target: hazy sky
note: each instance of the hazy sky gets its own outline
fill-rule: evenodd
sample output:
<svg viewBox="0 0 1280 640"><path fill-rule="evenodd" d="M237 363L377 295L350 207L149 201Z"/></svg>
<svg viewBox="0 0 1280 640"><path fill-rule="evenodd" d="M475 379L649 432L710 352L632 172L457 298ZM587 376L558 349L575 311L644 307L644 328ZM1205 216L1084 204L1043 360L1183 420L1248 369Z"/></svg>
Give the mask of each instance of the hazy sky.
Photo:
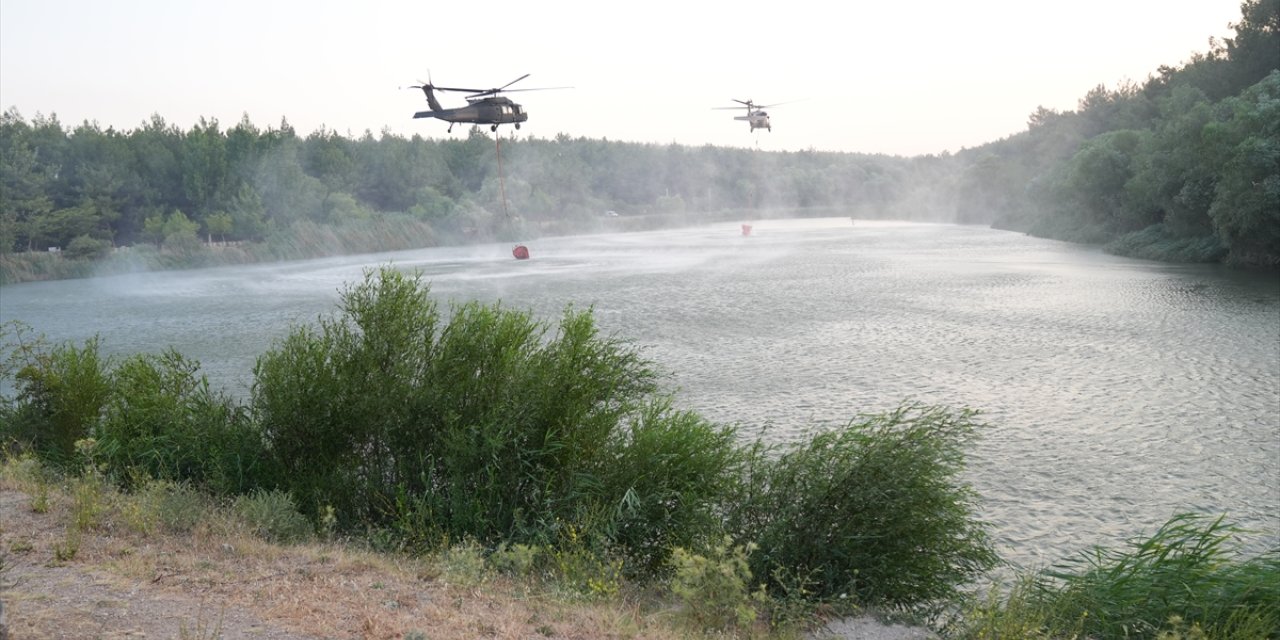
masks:
<svg viewBox="0 0 1280 640"><path fill-rule="evenodd" d="M529 72L514 88L571 85L574 89L510 94L531 114L518 136L553 137L560 133L622 141L919 155L972 147L1022 131L1037 105L1067 111L1094 85L1144 80L1162 64L1177 65L1209 49L1209 37L1228 38L1240 17L1239 0L937 0L852 2L838 0L589 2L566 0L495 0L488 2L269 0L0 0L0 106L18 108L24 117L54 114L68 127L89 120L120 129L135 129L154 113L185 130L202 115L230 127L246 113L258 127L277 126L283 116L304 136L323 126L356 136L366 131L446 138L447 122L410 119L413 112L427 108L420 91L402 88L428 78L445 86L494 88ZM795 102L772 109L773 131L750 132L734 111L716 111L736 98L764 103ZM444 94L445 107L464 105L462 94Z"/></svg>

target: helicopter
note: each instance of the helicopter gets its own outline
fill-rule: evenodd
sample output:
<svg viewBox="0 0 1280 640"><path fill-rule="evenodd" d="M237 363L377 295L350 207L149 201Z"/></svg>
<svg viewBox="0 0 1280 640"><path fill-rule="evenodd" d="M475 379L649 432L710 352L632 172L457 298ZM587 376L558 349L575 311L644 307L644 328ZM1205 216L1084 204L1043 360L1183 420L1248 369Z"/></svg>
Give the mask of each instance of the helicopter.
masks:
<svg viewBox="0 0 1280 640"><path fill-rule="evenodd" d="M768 114L764 109L789 103L777 103L769 105L757 105L751 100L741 101L743 100L731 99L745 106L747 113L745 116L735 116L734 119L748 122L752 132L758 128L765 128L771 132L771 122ZM713 109L721 110L738 109L743 107L718 107Z"/></svg>
<svg viewBox="0 0 1280 640"><path fill-rule="evenodd" d="M437 118L450 123L448 131L451 132L453 125L459 123L489 124L492 131L496 131L500 124L513 124L517 130L521 127L521 123L527 121L528 115L521 105L498 94L502 92L571 88L569 87L551 87L509 90L508 87L528 77L531 74L526 74L500 87L489 89L473 89L435 86L430 81L410 88L422 88L431 110L416 112L412 118ZM444 108L436 98L434 91L449 91L470 93L465 98L469 105L457 108Z"/></svg>

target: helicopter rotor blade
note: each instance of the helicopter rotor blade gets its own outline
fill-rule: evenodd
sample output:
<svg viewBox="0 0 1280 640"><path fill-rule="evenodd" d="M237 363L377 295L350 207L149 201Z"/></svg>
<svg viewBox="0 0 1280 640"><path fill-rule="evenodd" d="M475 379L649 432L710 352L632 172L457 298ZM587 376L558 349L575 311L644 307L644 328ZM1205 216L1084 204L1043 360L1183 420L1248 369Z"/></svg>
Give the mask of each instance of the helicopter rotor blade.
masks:
<svg viewBox="0 0 1280 640"><path fill-rule="evenodd" d="M497 91L493 89L484 90L471 88L460 88L448 87L432 86L433 90L443 91L460 92L484 94Z"/></svg>
<svg viewBox="0 0 1280 640"><path fill-rule="evenodd" d="M549 90L556 89L569 89L574 87L569 86L514 89L506 89L512 85L528 77L531 74L525 74L500 87L485 89L438 86L419 80L420 84L413 87L419 89L428 88L437 91L469 93L465 98L470 99L496 95L500 93L519 91Z"/></svg>
<svg viewBox="0 0 1280 640"><path fill-rule="evenodd" d="M506 90L506 88L531 75L527 73L501 87L480 90L482 89L444 89L448 90L464 91L472 93L465 98L476 98L488 95L495 95Z"/></svg>
<svg viewBox="0 0 1280 640"><path fill-rule="evenodd" d="M509 90L502 90L503 93L529 91L549 90L572 89L576 87L570 86L559 86L557 87L548 87L532 88L528 88Z"/></svg>
<svg viewBox="0 0 1280 640"><path fill-rule="evenodd" d="M804 100L792 100L794 101L789 101L781 103L777 103L766 105L758 105L758 108L770 108L787 104L790 104L803 101Z"/></svg>
<svg viewBox="0 0 1280 640"><path fill-rule="evenodd" d="M478 98L482 96L495 95L498 93L505 93L527 91L549 90L564 89L572 89L572 86L563 86L561 87L553 87L531 88L508 90L497 89L485 90L465 97L469 99L474 98Z"/></svg>
<svg viewBox="0 0 1280 640"><path fill-rule="evenodd" d="M746 100L746 101L735 99L730 99L733 101L738 103L744 106L722 107L717 107L712 109L723 110L735 110L745 108L750 111L764 107L755 104L753 100Z"/></svg>
<svg viewBox="0 0 1280 640"><path fill-rule="evenodd" d="M527 73L522 76L506 84L499 88L492 90L495 92L501 91L514 84L528 77L531 74Z"/></svg>

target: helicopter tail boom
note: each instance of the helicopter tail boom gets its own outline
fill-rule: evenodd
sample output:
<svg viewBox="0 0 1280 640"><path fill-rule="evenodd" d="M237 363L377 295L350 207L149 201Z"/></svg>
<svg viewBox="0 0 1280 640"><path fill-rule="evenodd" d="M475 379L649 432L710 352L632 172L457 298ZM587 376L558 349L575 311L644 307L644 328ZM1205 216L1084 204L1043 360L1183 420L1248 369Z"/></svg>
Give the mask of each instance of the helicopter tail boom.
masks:
<svg viewBox="0 0 1280 640"><path fill-rule="evenodd" d="M415 87L422 89L426 97L428 103L432 111L442 111L444 109L435 96L433 92L434 86L429 83L424 83ZM419 114L415 114L414 118L423 117L431 117L428 115L420 115L423 114L428 114L431 112L419 112Z"/></svg>

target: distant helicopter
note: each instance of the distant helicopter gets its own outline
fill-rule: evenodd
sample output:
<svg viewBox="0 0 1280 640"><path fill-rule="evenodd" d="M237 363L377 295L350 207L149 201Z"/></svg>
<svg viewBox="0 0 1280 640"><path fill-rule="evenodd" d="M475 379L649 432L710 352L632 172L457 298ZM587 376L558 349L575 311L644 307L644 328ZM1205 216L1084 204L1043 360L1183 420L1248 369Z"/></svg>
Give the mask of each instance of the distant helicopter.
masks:
<svg viewBox="0 0 1280 640"><path fill-rule="evenodd" d="M731 100L745 106L747 113L745 116L735 116L734 120L746 121L749 123L751 132L759 128L765 128L771 132L771 122L768 114L764 109L782 105L787 103L777 103L769 105L757 105L751 100L744 101L735 99ZM712 109L722 110L739 109L744 107L718 107Z"/></svg>
<svg viewBox="0 0 1280 640"><path fill-rule="evenodd" d="M572 87L551 87L509 90L506 88L531 75L526 74L500 87L489 89L472 89L435 86L429 82L411 87L423 90L431 110L414 113L413 118L436 118L450 122L449 133L455 123L489 124L492 131L496 131L500 124L513 124L517 130L528 119L528 115L521 105L497 94L501 92L563 89ZM434 91L466 92L472 95L465 96L468 103L466 107L452 108L444 108L434 95Z"/></svg>

